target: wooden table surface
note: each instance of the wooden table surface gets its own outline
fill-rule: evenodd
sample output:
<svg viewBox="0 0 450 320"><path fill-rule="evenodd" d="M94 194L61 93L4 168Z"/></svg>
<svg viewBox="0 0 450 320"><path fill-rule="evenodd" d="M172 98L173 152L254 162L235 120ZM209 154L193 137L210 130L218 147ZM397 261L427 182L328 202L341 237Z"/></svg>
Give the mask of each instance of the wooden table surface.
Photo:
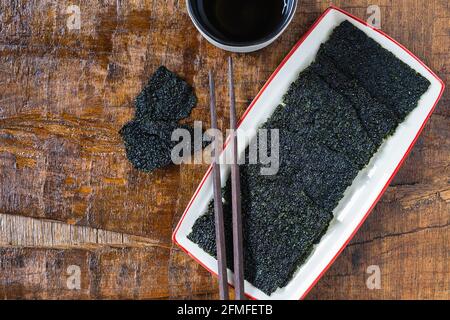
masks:
<svg viewBox="0 0 450 320"><path fill-rule="evenodd" d="M226 60L229 54L212 46L199 35L189 20L183 0L24 1L0 0L0 298L52 298L167 298L178 299L217 298L217 280L171 243L171 233L206 169L205 165L174 166L147 174L136 171L127 161L118 131L133 115L133 99L157 67L162 64L179 74L195 87L199 102L189 119L208 122L207 87L207 69L214 68L216 74L220 127L227 123ZM450 98L447 90L409 157L373 212L345 250L307 297L314 299L450 299ZM368 19L367 7L377 4L381 10L381 28L410 49L446 82L450 79L450 8L447 0L352 0L331 2L364 19ZM241 114L289 50L328 6L331 1L301 0L295 18L285 33L271 46L258 52L244 55L232 54L235 61L237 108ZM366 283L374 269L381 273L379 289L369 289ZM80 287L68 285L74 275L80 277Z"/></svg>

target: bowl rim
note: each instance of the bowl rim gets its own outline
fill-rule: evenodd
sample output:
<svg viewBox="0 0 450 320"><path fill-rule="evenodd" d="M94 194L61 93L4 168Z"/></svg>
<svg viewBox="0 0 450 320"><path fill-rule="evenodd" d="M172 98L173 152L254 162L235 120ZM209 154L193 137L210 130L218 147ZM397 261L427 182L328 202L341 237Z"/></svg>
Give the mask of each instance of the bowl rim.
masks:
<svg viewBox="0 0 450 320"><path fill-rule="evenodd" d="M192 0L186 0L186 5L189 17L194 25L201 34L210 42L214 45L222 49L228 50L237 49L243 50L248 48L256 50L268 45L277 39L285 30L289 25L293 19L295 15L298 3L298 0L292 0L292 8L288 16L281 25L277 27L277 31L272 32L268 35L258 40L246 43L235 42L231 41L225 41L215 36L203 26L196 16L193 11L192 4Z"/></svg>

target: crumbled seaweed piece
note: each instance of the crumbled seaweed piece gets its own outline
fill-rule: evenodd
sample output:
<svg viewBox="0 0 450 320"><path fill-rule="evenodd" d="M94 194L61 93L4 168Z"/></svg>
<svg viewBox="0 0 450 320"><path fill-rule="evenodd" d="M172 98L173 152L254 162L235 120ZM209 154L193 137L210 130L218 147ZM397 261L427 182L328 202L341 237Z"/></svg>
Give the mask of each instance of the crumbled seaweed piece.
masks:
<svg viewBox="0 0 450 320"><path fill-rule="evenodd" d="M331 59L339 69L348 75L356 79L374 98L390 107L401 121L416 107L420 98L427 90L430 84L428 80L397 58L390 52L386 50L360 30L347 21L336 27L328 41L321 45L318 55L319 61L323 55Z"/></svg>
<svg viewBox="0 0 450 320"><path fill-rule="evenodd" d="M125 144L127 156L136 169L142 170L148 172L153 171L154 169L166 166L172 163L171 158L171 149L178 144L178 141L172 141L172 134L177 129L183 129L189 131L189 137L194 137L194 130L191 126L184 124L179 124L178 121L189 116L190 112L196 103L196 98L191 87L184 81L168 70L162 65L153 75L142 91L136 99L135 104L136 109L135 118L124 126L120 132L123 138ZM197 151L207 144L197 143L191 141L190 151Z"/></svg>
<svg viewBox="0 0 450 320"><path fill-rule="evenodd" d="M161 139L171 145L171 138L172 132L180 127L176 121L168 121L152 120L148 120L144 119L138 121L142 130L148 134L157 136Z"/></svg>
<svg viewBox="0 0 450 320"><path fill-rule="evenodd" d="M321 142L333 150L344 154L362 169L369 161L378 148L368 136L360 121L356 112L348 103L341 94L332 90L322 79L309 68L301 73L296 81L290 87L284 98L284 102L288 104L285 107L291 118L290 126L297 126L300 133L301 131L305 138Z"/></svg>
<svg viewBox="0 0 450 320"><path fill-rule="evenodd" d="M193 127L186 124L179 124L175 122L155 121L143 121L133 120L128 123L121 129L120 133L125 143L127 157L136 169L142 170L148 172L172 164L171 155L172 150L178 143L190 143L189 148L183 148L183 151L197 152L206 147L210 143L202 141L195 141L195 139L202 139L202 135L195 137ZM185 140L181 141L184 137L172 140L172 135L175 130L185 130L188 134L189 141ZM191 156L191 154L182 154L181 157ZM149 162L146 166L145 162Z"/></svg>
<svg viewBox="0 0 450 320"><path fill-rule="evenodd" d="M192 87L183 80L163 66L160 66L135 100L136 111L135 116L138 119L147 118L153 120L180 120L188 117L192 109L196 104L197 100L194 94Z"/></svg>
<svg viewBox="0 0 450 320"><path fill-rule="evenodd" d="M195 152L200 150L208 144L203 143L203 139L200 143L195 143L194 138L202 139L204 135L195 136L193 127L187 124L179 124L175 121L145 120L140 120L139 123L143 131L144 131L148 134L158 136L161 140L165 141L168 146L172 148L181 141L172 141L172 137L173 133L177 130L184 130L189 135L191 143L191 150Z"/></svg>
<svg viewBox="0 0 450 320"><path fill-rule="evenodd" d="M398 124L398 120L394 112L385 105L372 98L368 92L363 87L359 85L357 81L349 78L338 70L331 60L323 56L311 65L311 70L320 76L332 89L337 91L347 99L357 112L360 119L369 136L376 145L380 146L383 140L394 132Z"/></svg>
<svg viewBox="0 0 450 320"><path fill-rule="evenodd" d="M137 121L130 121L119 131L124 141L127 157L135 168L147 172L149 172L155 169L169 165L171 162L170 151L170 147L165 140L161 139L158 135L149 133L142 128L141 124Z"/></svg>

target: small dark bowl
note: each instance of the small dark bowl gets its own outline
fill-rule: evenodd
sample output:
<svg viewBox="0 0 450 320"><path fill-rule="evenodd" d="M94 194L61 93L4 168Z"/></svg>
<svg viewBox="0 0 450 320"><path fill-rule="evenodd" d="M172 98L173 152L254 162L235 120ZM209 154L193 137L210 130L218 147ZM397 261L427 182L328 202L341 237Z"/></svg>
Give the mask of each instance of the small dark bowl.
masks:
<svg viewBox="0 0 450 320"><path fill-rule="evenodd" d="M205 38L214 45L222 49L233 52L240 52L240 53L257 51L267 46L277 39L284 31L292 20L297 7L298 0L284 0L286 8L283 13L283 19L281 23L275 27L273 31L266 36L255 41L243 42L235 41L227 39L222 39L215 34L201 16L199 12L198 2L194 0L186 0L188 13L194 25L202 35Z"/></svg>

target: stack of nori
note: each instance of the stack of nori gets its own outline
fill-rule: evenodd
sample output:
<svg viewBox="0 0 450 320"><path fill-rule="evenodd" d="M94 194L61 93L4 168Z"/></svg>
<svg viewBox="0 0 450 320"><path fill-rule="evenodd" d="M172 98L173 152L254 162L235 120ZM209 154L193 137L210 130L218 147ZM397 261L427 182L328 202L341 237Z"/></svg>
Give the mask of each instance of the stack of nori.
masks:
<svg viewBox="0 0 450 320"><path fill-rule="evenodd" d="M286 105L286 112L297 115L290 120L295 120L303 136L310 140L319 141L323 143L333 150L344 154L356 164L360 168L364 167L369 161L371 157L376 150L376 147L370 139L360 122L357 113L351 105L346 102L342 95L332 90L318 75L308 69L301 73L297 80L292 84L284 99Z"/></svg>
<svg viewBox="0 0 450 320"><path fill-rule="evenodd" d="M291 179L302 185L306 194L312 198L319 206L331 212L335 208L342 197L344 192L351 183L358 172L358 168L344 155L330 149L326 146L318 142L310 141L302 137L293 135L293 138L289 138L282 139L281 152L282 157L289 152L290 156L286 157L286 166L281 167L279 174L287 179Z"/></svg>
<svg viewBox="0 0 450 320"><path fill-rule="evenodd" d="M279 129L280 154L280 170L276 176L260 176L261 164L241 164L241 188L244 241L245 279L269 295L278 288L286 285L293 274L309 255L313 247L326 231L333 216L332 212L360 170L366 165L385 139L394 132L398 125L417 105L419 99L429 86L429 82L349 23L344 21L333 33L329 41L323 44L315 62L300 74L284 97L284 104L278 106L262 128L267 129ZM213 202L211 202L206 213L196 221L188 238L212 255L216 255ZM231 197L229 180L223 191L227 246L227 265L232 269Z"/></svg>
<svg viewBox="0 0 450 320"><path fill-rule="evenodd" d="M380 145L385 137L393 133L398 124L398 120L395 114L390 108L371 97L367 90L360 86L356 80L350 79L338 70L334 65L327 57L323 56L321 59L311 65L311 70L319 75L332 89L337 91L346 99L347 103L355 109L361 122L370 138L371 138L375 145Z"/></svg>
<svg viewBox="0 0 450 320"><path fill-rule="evenodd" d="M275 111L272 116L262 127L265 129L279 129L279 143L280 169L278 173L275 177L267 176L264 180L273 179L281 179L285 181L292 181L294 183L301 184L304 191L317 204L321 207L330 211L334 209L342 197L345 190L351 183L358 172L358 168L346 155L331 149L321 141L308 139L311 138L304 134L304 130L299 130L303 127L307 127L309 123L303 123L304 118L294 111L289 109L289 106L279 106Z"/></svg>
<svg viewBox="0 0 450 320"><path fill-rule="evenodd" d="M262 185L260 180L265 178L248 172L253 169L257 169L258 165L242 165L240 173L241 178L243 223L244 245L244 269L245 279L269 294L278 288L285 286L299 263L306 259L312 249L311 244L317 243L321 236L325 232L332 217L331 211L324 210L319 207L303 192L302 185L296 182L283 182L279 180L269 182L270 187L266 184ZM213 202L211 202L206 213L197 220L192 232L188 237L209 253L216 256ZM231 216L231 189L229 181L223 191L227 247L227 265L233 270Z"/></svg>
<svg viewBox="0 0 450 320"><path fill-rule="evenodd" d="M171 150L175 146L176 142L171 141L171 136L173 131L179 128L189 130L192 134L192 127L178 124L178 121L188 117L197 100L191 87L183 80L163 66L157 69L147 84L138 96L135 101L136 112L133 120L124 125L120 132L124 141L128 159L133 165L137 169L148 172L171 164Z"/></svg>
<svg viewBox="0 0 450 320"><path fill-rule="evenodd" d="M339 69L345 74L358 81L360 85L370 93L372 97L384 104L396 113L397 117L401 121L415 108L419 99L427 90L430 84L428 80L421 76L415 71L398 59L390 52L386 50L360 30L355 27L349 22L345 21L334 30L329 40L321 46L318 56L319 62L325 56L332 60Z"/></svg>

